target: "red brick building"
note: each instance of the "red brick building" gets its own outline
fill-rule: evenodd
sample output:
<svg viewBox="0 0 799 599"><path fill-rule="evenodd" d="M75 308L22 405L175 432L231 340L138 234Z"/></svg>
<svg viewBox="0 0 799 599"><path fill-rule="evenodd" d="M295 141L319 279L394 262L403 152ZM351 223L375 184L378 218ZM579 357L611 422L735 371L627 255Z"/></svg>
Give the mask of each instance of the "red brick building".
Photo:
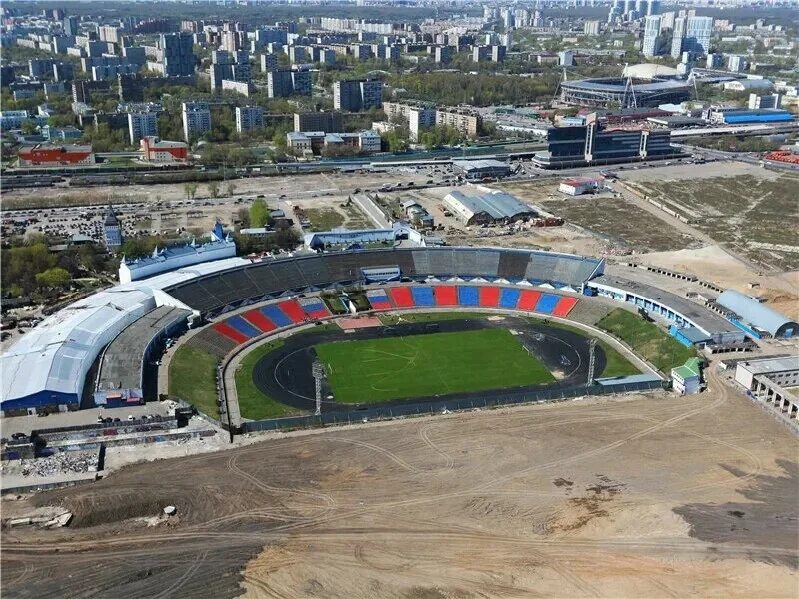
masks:
<svg viewBox="0 0 799 599"><path fill-rule="evenodd" d="M59 166L78 166L95 164L95 156L91 146L75 145L54 146L36 145L21 148L18 153L19 167L32 166L54 167Z"/></svg>
<svg viewBox="0 0 799 599"><path fill-rule="evenodd" d="M149 162L160 163L185 163L188 159L188 145L182 142L162 140L153 136L145 137L140 140L140 146L142 154L142 160Z"/></svg>

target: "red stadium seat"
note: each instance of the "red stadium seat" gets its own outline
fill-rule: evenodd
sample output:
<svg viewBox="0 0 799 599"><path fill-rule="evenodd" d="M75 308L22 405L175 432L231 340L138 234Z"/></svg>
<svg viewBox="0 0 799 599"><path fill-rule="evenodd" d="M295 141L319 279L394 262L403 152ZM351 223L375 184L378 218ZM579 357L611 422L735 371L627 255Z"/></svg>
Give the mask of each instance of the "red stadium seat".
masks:
<svg viewBox="0 0 799 599"><path fill-rule="evenodd" d="M293 323L299 323L306 320L306 314L302 308L296 300L289 300L278 303L279 309L291 319Z"/></svg>
<svg viewBox="0 0 799 599"><path fill-rule="evenodd" d="M523 310L534 311L541 295L540 291L524 290L521 293L517 308Z"/></svg>
<svg viewBox="0 0 799 599"><path fill-rule="evenodd" d="M434 294L437 306L458 306L458 297L457 288L454 286L436 286L434 289Z"/></svg>
<svg viewBox="0 0 799 599"><path fill-rule="evenodd" d="M401 308L412 307L416 306L410 288L404 287L393 287L388 290L391 298L395 306Z"/></svg>
<svg viewBox="0 0 799 599"><path fill-rule="evenodd" d="M258 309L254 309L246 312L242 315L246 320L263 332L268 332L277 328L277 326Z"/></svg>
<svg viewBox="0 0 799 599"><path fill-rule="evenodd" d="M243 343L250 338L238 331L225 322L221 322L212 326L218 332L234 341L239 344Z"/></svg>
<svg viewBox="0 0 799 599"><path fill-rule="evenodd" d="M479 287L479 305L485 307L495 307L499 305L500 288L496 287Z"/></svg>
<svg viewBox="0 0 799 599"><path fill-rule="evenodd" d="M555 316L562 317L566 317L578 302L577 298L568 297L564 297L559 300L552 313Z"/></svg>

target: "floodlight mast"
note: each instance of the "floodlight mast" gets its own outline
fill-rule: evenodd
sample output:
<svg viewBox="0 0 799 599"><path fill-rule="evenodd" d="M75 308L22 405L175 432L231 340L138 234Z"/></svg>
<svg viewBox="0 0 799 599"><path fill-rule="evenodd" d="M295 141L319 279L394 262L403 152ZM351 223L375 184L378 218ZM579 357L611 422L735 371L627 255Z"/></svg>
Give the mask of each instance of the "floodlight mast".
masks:
<svg viewBox="0 0 799 599"><path fill-rule="evenodd" d="M589 344L589 360L587 381L587 385L590 386L594 384L595 364L595 353L597 342L597 338L591 338Z"/></svg>
<svg viewBox="0 0 799 599"><path fill-rule="evenodd" d="M325 369L323 364L319 360L315 360L312 365L312 374L315 380L315 401L316 399L315 416L321 416L322 387L322 381L325 376Z"/></svg>

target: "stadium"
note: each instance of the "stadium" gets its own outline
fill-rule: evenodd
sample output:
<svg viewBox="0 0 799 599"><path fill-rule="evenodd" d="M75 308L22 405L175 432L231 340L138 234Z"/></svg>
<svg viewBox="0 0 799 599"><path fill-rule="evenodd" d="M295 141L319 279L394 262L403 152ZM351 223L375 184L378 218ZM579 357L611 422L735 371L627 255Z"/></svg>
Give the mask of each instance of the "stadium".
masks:
<svg viewBox="0 0 799 599"><path fill-rule="evenodd" d="M604 260L566 254L496 248L413 247L326 253L253 261L236 257L190 266L112 288L70 305L48 318L3 356L3 413L9 415L139 403L167 392L158 380L168 378L169 396L188 401L237 432L309 424L314 417L326 422L445 409L462 409L664 386L665 376L592 326L590 314L598 302L613 300L643 306L674 322L684 336L708 342L731 342L744 335L723 317L663 291L604 276ZM166 378L158 367L165 336L180 335ZM194 400L201 380L211 387L211 401ZM191 368L181 372L178 357L188 356ZM317 360L324 371L315 379L312 373Z"/></svg>
<svg viewBox="0 0 799 599"><path fill-rule="evenodd" d="M671 79L605 78L588 79L560 82L559 102L569 105L622 109L631 108L653 107L667 103L679 103L690 98L692 88L688 82Z"/></svg>

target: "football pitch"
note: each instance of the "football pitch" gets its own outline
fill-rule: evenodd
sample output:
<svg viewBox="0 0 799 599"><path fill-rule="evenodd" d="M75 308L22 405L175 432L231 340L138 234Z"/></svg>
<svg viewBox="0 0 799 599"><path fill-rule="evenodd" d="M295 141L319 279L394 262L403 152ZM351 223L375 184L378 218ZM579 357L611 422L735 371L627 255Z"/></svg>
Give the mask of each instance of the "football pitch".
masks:
<svg viewBox="0 0 799 599"><path fill-rule="evenodd" d="M476 391L509 388L554 382L554 377L538 359L528 353L516 336L506 329L486 329L463 332L426 334L411 336L352 341L339 341L315 345L316 354L326 367L328 380L338 403L366 403Z"/></svg>

